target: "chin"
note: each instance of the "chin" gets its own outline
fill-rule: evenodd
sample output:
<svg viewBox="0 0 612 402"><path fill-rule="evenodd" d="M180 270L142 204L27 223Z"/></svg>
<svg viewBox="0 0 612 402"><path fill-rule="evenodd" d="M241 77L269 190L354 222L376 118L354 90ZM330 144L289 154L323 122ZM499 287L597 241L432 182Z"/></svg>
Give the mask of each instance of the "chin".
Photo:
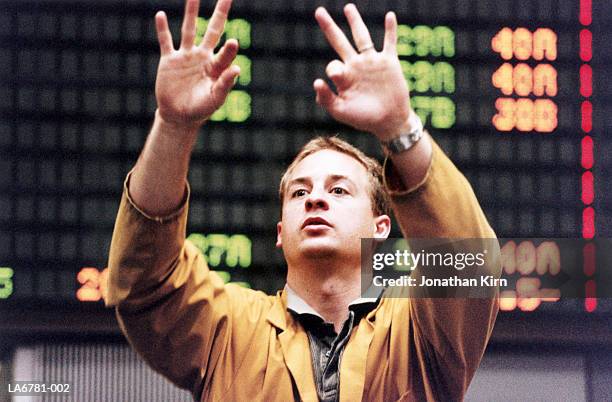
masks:
<svg viewBox="0 0 612 402"><path fill-rule="evenodd" d="M298 248L301 254L310 257L319 257L317 258L325 257L329 257L338 254L339 250L339 246L333 242L329 241L329 239L308 239L303 241Z"/></svg>

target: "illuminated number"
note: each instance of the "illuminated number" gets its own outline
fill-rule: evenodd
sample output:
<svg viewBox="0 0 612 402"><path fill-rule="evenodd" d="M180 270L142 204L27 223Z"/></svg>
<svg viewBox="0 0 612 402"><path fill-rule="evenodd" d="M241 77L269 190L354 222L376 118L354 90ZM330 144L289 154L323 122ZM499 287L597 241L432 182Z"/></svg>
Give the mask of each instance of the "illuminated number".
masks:
<svg viewBox="0 0 612 402"><path fill-rule="evenodd" d="M510 60L513 56L520 60L526 60L532 57L537 60L542 60L545 58L552 61L557 59L557 36L555 32L547 28L539 28L532 34L527 28L518 28L513 32L509 27L504 27L494 36L491 42L492 49L500 54L504 60Z"/></svg>
<svg viewBox="0 0 612 402"><path fill-rule="evenodd" d="M426 125L427 119L431 112L431 98L423 96L414 96L411 100L412 107L423 123Z"/></svg>
<svg viewBox="0 0 612 402"><path fill-rule="evenodd" d="M229 93L224 104L209 118L213 121L218 121L227 120L231 122L242 122L248 119L251 114L251 97L246 91L234 90Z"/></svg>
<svg viewBox="0 0 612 402"><path fill-rule="evenodd" d="M513 85L516 93L520 96L527 96L531 93L533 85L533 75L531 67L524 63L520 63L515 66L513 74Z"/></svg>
<svg viewBox="0 0 612 402"><path fill-rule="evenodd" d="M456 107L454 103L450 98L444 97L436 97L416 96L410 99L413 108L424 124L427 122L427 118L431 115L431 125L436 128L449 128L453 126L456 120Z"/></svg>
<svg viewBox="0 0 612 402"><path fill-rule="evenodd" d="M226 101L227 107L227 117L228 121L233 122L242 122L246 120L250 117L251 113L251 99L250 95L246 92L242 91L231 91Z"/></svg>
<svg viewBox="0 0 612 402"><path fill-rule="evenodd" d="M532 53L532 33L525 28L517 28L514 33L513 38L513 49L515 57L519 60L526 60L530 58Z"/></svg>
<svg viewBox="0 0 612 402"><path fill-rule="evenodd" d="M200 250L206 258L208 263L212 268L224 264L230 267L240 266L245 268L250 266L252 262L252 242L247 236L238 234L230 236L223 234L210 234L206 236L199 233L192 233L187 238Z"/></svg>
<svg viewBox="0 0 612 402"><path fill-rule="evenodd" d="M100 273L97 268L91 267L83 267L77 275L77 280L82 286L76 291L76 296L79 301L90 302L95 302L101 300L102 296L100 289Z"/></svg>
<svg viewBox="0 0 612 402"><path fill-rule="evenodd" d="M399 56L411 56L414 52L414 48L412 40L412 28L406 25L400 24L402 25L398 25L397 32L398 37L397 50Z"/></svg>
<svg viewBox="0 0 612 402"><path fill-rule="evenodd" d="M502 131L509 131L515 128L520 131L552 132L557 126L557 107L555 103L548 99L539 99L534 101L524 98L516 100L508 98L497 98L495 105L498 112L494 117L492 121L497 130Z"/></svg>
<svg viewBox="0 0 612 402"><path fill-rule="evenodd" d="M446 62L438 62L433 65L434 76L431 83L431 90L435 92L439 92L454 93L455 89L455 70L453 66Z"/></svg>
<svg viewBox="0 0 612 402"><path fill-rule="evenodd" d="M499 53L504 60L510 60L513 55L513 31L509 28L505 27L498 32L493 38L491 42L492 48L495 51Z"/></svg>
<svg viewBox="0 0 612 402"><path fill-rule="evenodd" d="M233 38L237 39L241 48L245 49L251 47L251 24L243 19L235 19L227 21L225 29L228 38Z"/></svg>
<svg viewBox="0 0 612 402"><path fill-rule="evenodd" d="M455 93L455 70L453 66L446 62L437 62L432 66L429 62L423 61L417 61L414 65L404 60L400 60L400 65L404 76L408 84L410 91L419 92L426 92L430 90L437 92Z"/></svg>
<svg viewBox="0 0 612 402"><path fill-rule="evenodd" d="M492 77L492 82L495 87L499 88L504 95L511 95L513 92L513 66L509 63L504 63L495 72Z"/></svg>
<svg viewBox="0 0 612 402"><path fill-rule="evenodd" d="M535 122L535 130L539 132L551 132L556 128L558 124L557 117L557 112L558 110L556 104L552 100L546 99L539 99L534 102L535 108L534 116Z"/></svg>
<svg viewBox="0 0 612 402"><path fill-rule="evenodd" d="M10 297L13 293L13 280L14 270L9 267L0 267L0 299L6 299Z"/></svg>
<svg viewBox="0 0 612 402"><path fill-rule="evenodd" d="M561 265L560 258L560 251L558 245L554 242L550 241L546 241L537 246L537 258L536 271L540 276L549 273L555 275L559 274Z"/></svg>
<svg viewBox="0 0 612 402"><path fill-rule="evenodd" d="M502 131L510 131L514 128L515 122L515 100L510 98L498 98L495 103L495 106L498 112L493 118L492 121L497 130Z"/></svg>
<svg viewBox="0 0 612 402"><path fill-rule="evenodd" d="M532 91L537 96L542 96L545 94L548 96L556 96L557 92L557 72L555 68L548 64L539 64L533 69L524 63L520 63L513 68L509 63L504 63L495 72L492 77L492 82L495 87L499 88L504 95L510 95L514 92L520 96L528 96Z"/></svg>
<svg viewBox="0 0 612 402"><path fill-rule="evenodd" d="M415 92L427 92L430 87L430 80L432 76L432 68L431 64L425 61L417 61L413 66L414 88Z"/></svg>
<svg viewBox="0 0 612 402"><path fill-rule="evenodd" d="M398 25L397 33L398 37L397 46L397 51L399 56L410 56L415 55L422 57L429 55L451 57L455 55L455 32L446 26L440 26L432 28L428 26L420 25L413 28L406 25Z"/></svg>
<svg viewBox="0 0 612 402"><path fill-rule="evenodd" d="M234 267L239 264L242 267L249 267L251 264L251 255L252 245L251 241L247 236L241 235L234 235L228 240L226 263L229 267Z"/></svg>
<svg viewBox="0 0 612 402"><path fill-rule="evenodd" d="M416 45L415 51L416 55L420 57L427 56L430 50L430 44L432 40L433 33L431 28L427 26L419 25L420 26L415 26L412 33L414 41Z"/></svg>
<svg viewBox="0 0 612 402"><path fill-rule="evenodd" d="M436 128L449 128L453 126L455 122L455 114L456 108L454 103L451 99L444 97L434 97L432 104L432 126Z"/></svg>
<svg viewBox="0 0 612 402"><path fill-rule="evenodd" d="M542 60L545 56L546 59L551 61L556 60L557 56L557 35L551 29L545 28L539 28L534 32L533 39L533 58L537 60Z"/></svg>
<svg viewBox="0 0 612 402"><path fill-rule="evenodd" d="M455 54L455 36L454 32L449 28L445 26L438 26L433 29L433 39L431 45L431 54L434 56L439 56L443 55L446 57L453 57Z"/></svg>
<svg viewBox="0 0 612 402"><path fill-rule="evenodd" d="M208 237L208 248L207 252L208 260L209 265L215 267L221 265L221 259L222 255L226 252L227 242L228 236L223 234L209 234Z"/></svg>
<svg viewBox="0 0 612 402"><path fill-rule="evenodd" d="M518 99L516 102L516 110L515 114L516 122L516 128L520 131L524 131L526 132L534 130L534 107L532 99Z"/></svg>
<svg viewBox="0 0 612 402"><path fill-rule="evenodd" d="M556 96L558 91L557 84L557 70L549 64L540 64L535 67L533 74L533 91L536 96L542 96L545 94L548 96Z"/></svg>
<svg viewBox="0 0 612 402"><path fill-rule="evenodd" d="M240 67L240 74L238 77L238 82L240 85L247 86L251 81L251 68L252 64L251 60L247 57L243 55L237 55L233 63L231 63Z"/></svg>
<svg viewBox="0 0 612 402"><path fill-rule="evenodd" d="M241 49L249 48L251 44L251 24L245 20L241 19L235 19L233 20L228 20L225 25L224 32L228 38L235 38L238 42ZM195 44L198 45L200 44L206 31L208 24L208 20L200 17L198 17L196 24L196 33Z"/></svg>

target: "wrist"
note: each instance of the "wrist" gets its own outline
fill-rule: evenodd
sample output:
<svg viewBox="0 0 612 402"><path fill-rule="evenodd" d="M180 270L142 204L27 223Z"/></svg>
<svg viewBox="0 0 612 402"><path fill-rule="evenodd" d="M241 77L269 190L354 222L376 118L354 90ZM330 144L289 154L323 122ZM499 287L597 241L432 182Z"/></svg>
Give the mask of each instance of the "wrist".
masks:
<svg viewBox="0 0 612 402"><path fill-rule="evenodd" d="M420 141L424 134L424 130L423 125L418 115L412 111L411 111L409 116L403 124L399 126L394 130L387 133L388 135L383 139L379 137L386 154L398 154L411 149Z"/></svg>
<svg viewBox="0 0 612 402"><path fill-rule="evenodd" d="M198 133L199 128L203 125L205 121L200 121L196 122L192 121L188 122L174 120L163 115L159 108L155 112L155 120L163 131L172 132L179 134L180 133L186 135L194 135Z"/></svg>
<svg viewBox="0 0 612 402"><path fill-rule="evenodd" d="M412 130L414 110L410 109L407 114L403 113L402 112L402 116L397 118L392 121L387 120L387 124L376 129L372 133L382 142L387 141Z"/></svg>

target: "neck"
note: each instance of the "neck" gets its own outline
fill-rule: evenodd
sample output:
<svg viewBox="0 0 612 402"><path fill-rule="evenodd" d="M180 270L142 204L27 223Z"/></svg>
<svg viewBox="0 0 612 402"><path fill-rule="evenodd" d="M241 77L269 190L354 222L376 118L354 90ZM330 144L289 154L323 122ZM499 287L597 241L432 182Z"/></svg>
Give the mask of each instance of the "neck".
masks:
<svg viewBox="0 0 612 402"><path fill-rule="evenodd" d="M287 282L294 292L318 312L326 321L334 324L335 331L339 333L348 315L348 305L360 296L361 290L361 274L359 265L343 265L329 259L324 260L308 261L297 265L289 264Z"/></svg>

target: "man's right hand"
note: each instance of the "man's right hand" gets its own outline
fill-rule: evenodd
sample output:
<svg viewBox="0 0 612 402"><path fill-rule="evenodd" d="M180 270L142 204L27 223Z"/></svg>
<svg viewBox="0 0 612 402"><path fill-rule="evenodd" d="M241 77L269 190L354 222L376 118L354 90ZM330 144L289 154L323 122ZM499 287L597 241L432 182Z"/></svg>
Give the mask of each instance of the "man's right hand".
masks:
<svg viewBox="0 0 612 402"><path fill-rule="evenodd" d="M197 129L223 104L240 71L239 67L231 65L238 51L238 42L234 39L228 40L216 55L214 50L223 32L231 4L231 0L218 0L216 6L201 44L195 46L196 23L199 7L199 0L187 0L182 28L180 46L178 50L174 49L166 15L163 11L157 13L155 19L157 34L161 52L155 87L158 109L158 115L166 123L178 128Z"/></svg>
<svg viewBox="0 0 612 402"><path fill-rule="evenodd" d="M185 196L185 185L191 153L200 127L224 102L240 71L239 67L231 65L238 51L237 40L229 39L215 55L214 50L222 34L232 0L218 0L201 45L195 45L196 23L200 0L186 0L180 48L175 51L165 12L159 12L156 16L156 25L161 52L161 56L156 81L156 95L158 107L151 131L130 180L129 191L135 204L148 214L157 217L166 215L176 210Z"/></svg>

